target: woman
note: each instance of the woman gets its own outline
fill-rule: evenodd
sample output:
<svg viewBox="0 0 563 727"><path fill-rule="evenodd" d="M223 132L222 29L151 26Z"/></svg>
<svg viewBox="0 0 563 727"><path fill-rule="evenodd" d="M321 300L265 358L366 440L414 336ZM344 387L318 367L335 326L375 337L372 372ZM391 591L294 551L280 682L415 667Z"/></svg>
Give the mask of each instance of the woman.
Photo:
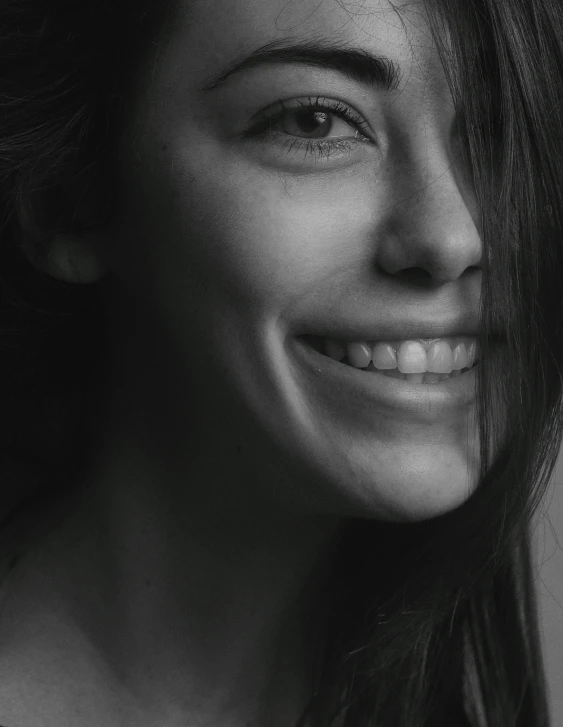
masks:
<svg viewBox="0 0 563 727"><path fill-rule="evenodd" d="M238 0L207 2L14 0L0 9L3 68L1 87L2 318L5 486L0 632L0 723L5 727L154 725L408 727L467 725L539 727L548 724L530 567L528 524L554 468L561 440L563 172L563 16L556 0L440 0L435 2Z"/></svg>

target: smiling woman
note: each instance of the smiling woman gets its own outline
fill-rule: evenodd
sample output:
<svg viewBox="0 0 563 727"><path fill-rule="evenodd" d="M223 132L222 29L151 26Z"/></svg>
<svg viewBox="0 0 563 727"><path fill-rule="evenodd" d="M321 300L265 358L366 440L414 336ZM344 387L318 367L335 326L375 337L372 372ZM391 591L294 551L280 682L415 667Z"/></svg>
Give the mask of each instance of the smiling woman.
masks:
<svg viewBox="0 0 563 727"><path fill-rule="evenodd" d="M0 8L0 51L5 61L0 88L0 345L3 359L1 437L5 516L2 524L0 600L0 726L134 727L209 724L228 727L542 727L549 725L529 553L529 524L552 474L562 436L563 303L559 288L563 261L563 17L558 0L436 0L417 3L261 0L80 0L14 0Z"/></svg>

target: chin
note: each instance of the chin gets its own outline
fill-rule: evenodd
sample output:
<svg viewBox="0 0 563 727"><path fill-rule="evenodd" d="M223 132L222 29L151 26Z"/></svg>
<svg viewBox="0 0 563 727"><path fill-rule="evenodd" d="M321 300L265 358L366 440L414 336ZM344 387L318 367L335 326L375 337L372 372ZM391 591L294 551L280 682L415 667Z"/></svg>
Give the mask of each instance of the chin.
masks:
<svg viewBox="0 0 563 727"><path fill-rule="evenodd" d="M452 472L449 478L431 479L419 477L414 488L412 479L408 482L397 481L391 492L386 492L385 505L389 515L389 520L399 522L416 522L430 519L441 516L458 508L468 500L475 488L475 484L469 480L468 473Z"/></svg>
<svg viewBox="0 0 563 727"><path fill-rule="evenodd" d="M332 462L334 466L331 473L325 472L324 476L332 480L331 488L339 490L342 515L393 522L418 522L441 516L458 508L467 501L477 486L479 472L475 462L453 452L448 457L444 451L441 458L417 454L416 450L404 453L393 462L387 462L383 456L379 462L366 458L361 464L357 458L354 464L350 458L350 452L344 467L338 467L333 453Z"/></svg>

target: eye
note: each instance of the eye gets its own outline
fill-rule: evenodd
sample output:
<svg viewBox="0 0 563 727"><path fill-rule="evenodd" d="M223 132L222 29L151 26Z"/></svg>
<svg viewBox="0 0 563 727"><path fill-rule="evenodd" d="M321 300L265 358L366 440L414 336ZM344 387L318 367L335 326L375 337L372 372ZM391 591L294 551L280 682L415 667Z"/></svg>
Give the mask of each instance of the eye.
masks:
<svg viewBox="0 0 563 727"><path fill-rule="evenodd" d="M289 106L280 100L281 109L266 114L263 120L271 132L273 127L281 122L284 133L300 136L313 134L313 138L322 138L339 126L345 131L353 127L355 128L354 138L367 127L367 123L357 114L340 101L332 100L323 100L318 97L314 100L310 97L305 102L298 100L295 106ZM335 117L344 123L335 123Z"/></svg>
<svg viewBox="0 0 563 727"><path fill-rule="evenodd" d="M364 132L369 130L369 125L362 117L339 100L307 97L306 101L297 100L295 105L288 105L282 101L278 101L278 106L261 114L259 122L246 133L246 137L259 139L262 143L280 145L288 149L288 154L305 147L305 157L309 154L316 159L328 158L337 152L339 157L343 153L350 155L355 144L375 143Z"/></svg>

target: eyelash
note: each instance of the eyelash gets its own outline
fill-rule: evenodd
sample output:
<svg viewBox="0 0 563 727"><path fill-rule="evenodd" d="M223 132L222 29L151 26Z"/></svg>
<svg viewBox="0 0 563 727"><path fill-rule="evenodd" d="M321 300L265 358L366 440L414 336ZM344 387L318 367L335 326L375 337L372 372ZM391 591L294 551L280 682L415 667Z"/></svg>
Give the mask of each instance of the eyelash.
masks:
<svg viewBox="0 0 563 727"><path fill-rule="evenodd" d="M299 101L299 107L287 107L281 99L277 102L283 107L279 111L263 113L259 123L247 132L246 136L250 138L259 138L263 140L270 135L267 130L273 124L282 119L285 113L300 111L304 109L320 111L329 111L338 117L348 122L360 132L367 131L370 126L359 115L341 102L333 99L325 99L317 96L315 99L308 97L305 103ZM328 159L334 151L350 154L354 145L359 142L371 141L371 139L353 140L346 140L337 137L333 139L304 141L297 138L290 138L282 144L282 148L288 148L288 155L294 149L305 149L304 158L309 154L317 161Z"/></svg>

